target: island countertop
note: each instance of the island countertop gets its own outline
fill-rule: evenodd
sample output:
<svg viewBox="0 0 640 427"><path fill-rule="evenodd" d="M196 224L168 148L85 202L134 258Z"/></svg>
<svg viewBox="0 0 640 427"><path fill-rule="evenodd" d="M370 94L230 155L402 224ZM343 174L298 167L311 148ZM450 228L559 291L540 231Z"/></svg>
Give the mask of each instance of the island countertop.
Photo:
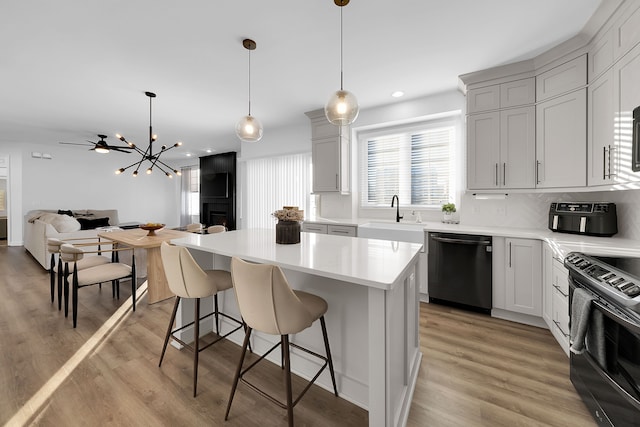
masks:
<svg viewBox="0 0 640 427"><path fill-rule="evenodd" d="M274 264L289 269L385 290L389 290L403 274L412 261L420 252L422 245L413 243L388 241L309 233L301 233L301 240L299 244L275 244L275 230L265 229L245 229L207 235L193 234L171 241L176 244L203 251L231 257L236 256L249 261Z"/></svg>

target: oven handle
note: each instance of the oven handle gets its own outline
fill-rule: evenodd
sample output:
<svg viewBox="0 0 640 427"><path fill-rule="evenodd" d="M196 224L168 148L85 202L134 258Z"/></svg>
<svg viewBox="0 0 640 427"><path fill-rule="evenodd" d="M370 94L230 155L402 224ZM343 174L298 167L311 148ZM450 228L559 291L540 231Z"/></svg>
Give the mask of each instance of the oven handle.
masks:
<svg viewBox="0 0 640 427"><path fill-rule="evenodd" d="M592 304L602 311L602 313L617 323L622 324L622 326L630 330L636 334L640 335L640 326L627 320L623 318L613 311L601 303L593 299Z"/></svg>
<svg viewBox="0 0 640 427"><path fill-rule="evenodd" d="M582 354L597 372L610 384L614 387L616 391L638 410L640 410L640 401L630 394L615 381L608 373L603 370L599 364L588 352L585 352Z"/></svg>

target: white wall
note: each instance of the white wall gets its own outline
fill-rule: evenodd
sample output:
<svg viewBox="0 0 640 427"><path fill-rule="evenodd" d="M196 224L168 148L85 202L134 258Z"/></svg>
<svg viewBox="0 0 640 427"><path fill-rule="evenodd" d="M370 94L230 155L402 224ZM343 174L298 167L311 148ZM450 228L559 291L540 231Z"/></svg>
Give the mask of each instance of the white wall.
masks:
<svg viewBox="0 0 640 427"><path fill-rule="evenodd" d="M9 219L13 233L9 240L9 245L22 245L22 223L25 212L36 209L118 209L120 222L161 222L173 227L179 225L179 179L170 179L160 173L149 175L142 173L135 179L127 172L121 175L115 175L114 171L135 161L137 154L111 153L103 155L86 150L82 147L70 147L33 144L20 144L20 147L4 145L0 148L0 155L7 151L10 158L9 177L9 196L12 210ZM34 151L51 155L52 159L33 158L30 153Z"/></svg>

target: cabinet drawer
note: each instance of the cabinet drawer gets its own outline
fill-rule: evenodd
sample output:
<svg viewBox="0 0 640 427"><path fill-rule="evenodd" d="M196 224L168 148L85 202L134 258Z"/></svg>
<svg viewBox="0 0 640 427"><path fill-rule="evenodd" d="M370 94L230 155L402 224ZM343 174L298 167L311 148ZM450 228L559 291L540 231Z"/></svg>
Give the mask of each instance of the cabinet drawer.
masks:
<svg viewBox="0 0 640 427"><path fill-rule="evenodd" d="M328 229L327 232L328 234L337 235L341 235L345 236L356 237L357 231L356 233L357 228L354 226L331 225L330 225L328 225Z"/></svg>
<svg viewBox="0 0 640 427"><path fill-rule="evenodd" d="M506 83L500 85L500 108L504 108L532 104L535 102L535 78L529 78Z"/></svg>
<svg viewBox="0 0 640 427"><path fill-rule="evenodd" d="M327 234L327 225L323 224L303 223L302 227L302 231L305 232L319 233L323 234Z"/></svg>
<svg viewBox="0 0 640 427"><path fill-rule="evenodd" d="M489 86L470 90L467 93L467 113L469 114L482 111L486 111L498 109L500 106L500 85Z"/></svg>
<svg viewBox="0 0 640 427"><path fill-rule="evenodd" d="M569 323L568 300L566 297L555 289L554 288L553 299L553 314L552 318L555 326L559 328L563 336L568 340L570 331L569 328Z"/></svg>
<svg viewBox="0 0 640 427"><path fill-rule="evenodd" d="M587 81L587 72L586 55L582 55L577 58L556 67L537 76L536 81L536 99L538 102L584 86Z"/></svg>
<svg viewBox="0 0 640 427"><path fill-rule="evenodd" d="M563 294L567 298L569 294L568 274L568 270L564 266L558 259L554 258L553 261L553 273L552 284L555 290Z"/></svg>

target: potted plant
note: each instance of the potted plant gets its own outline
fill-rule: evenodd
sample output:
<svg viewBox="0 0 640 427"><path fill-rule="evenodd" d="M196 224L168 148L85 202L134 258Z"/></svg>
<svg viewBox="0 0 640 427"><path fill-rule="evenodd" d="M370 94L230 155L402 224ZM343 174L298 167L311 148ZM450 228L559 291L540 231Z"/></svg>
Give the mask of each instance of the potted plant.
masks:
<svg viewBox="0 0 640 427"><path fill-rule="evenodd" d="M447 203L443 204L441 209L443 213L443 222L447 223L448 222L453 222L453 213L456 212L456 208L454 203Z"/></svg>

